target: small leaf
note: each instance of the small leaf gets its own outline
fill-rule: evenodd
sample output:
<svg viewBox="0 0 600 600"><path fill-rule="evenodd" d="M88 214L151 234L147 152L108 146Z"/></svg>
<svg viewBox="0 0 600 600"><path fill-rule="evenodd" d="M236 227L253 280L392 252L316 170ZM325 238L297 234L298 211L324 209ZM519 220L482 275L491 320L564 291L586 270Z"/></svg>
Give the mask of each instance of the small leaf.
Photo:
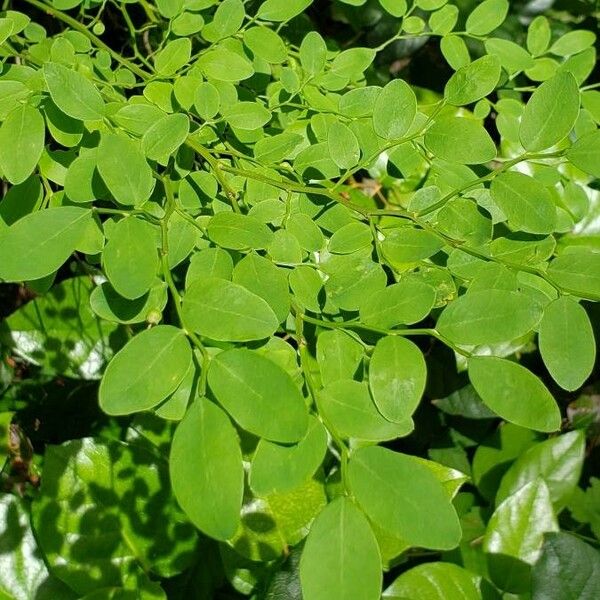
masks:
<svg viewBox="0 0 600 600"><path fill-rule="evenodd" d="M197 65L207 77L220 81L227 82L238 82L249 78L255 73L251 63L245 58L234 52L224 47L212 50L201 55L197 61Z"/></svg>
<svg viewBox="0 0 600 600"><path fill-rule="evenodd" d="M107 367L99 389L99 402L103 411L112 415L123 415L149 409L157 405L175 390L184 377L192 359L192 353L183 331L170 325L158 325L135 336L116 354Z"/></svg>
<svg viewBox="0 0 600 600"><path fill-rule="evenodd" d="M305 437L296 444L290 446L277 444L263 439L259 440L251 465L249 480L249 485L256 494L264 496L274 492L283 492L290 491L300 486L311 478L323 461L327 448L327 431L318 419L310 416L308 431Z"/></svg>
<svg viewBox="0 0 600 600"><path fill-rule="evenodd" d="M267 302L240 285L216 277L208 277L192 281L184 296L182 307L183 317L187 326L197 333L215 340L226 341L249 341L270 337L276 330L279 324L277 317Z"/></svg>
<svg viewBox="0 0 600 600"><path fill-rule="evenodd" d="M325 68L327 53L327 47L324 40L319 33L315 31L311 31L305 35L300 46L299 53L300 61L303 68L309 75L315 75L321 72Z"/></svg>
<svg viewBox="0 0 600 600"><path fill-rule="evenodd" d="M19 184L26 180L32 173L37 165L44 149L45 131L44 119L38 110L26 104L22 104L10 112L0 127L0 168L4 177L12 184Z"/></svg>
<svg viewBox="0 0 600 600"><path fill-rule="evenodd" d="M423 260L434 255L443 247L444 243L442 239L431 232L410 227L400 227L390 230L381 244L381 247L385 256L392 264L400 266L404 264Z"/></svg>
<svg viewBox="0 0 600 600"><path fill-rule="evenodd" d="M519 133L522 145L527 151L535 152L549 148L561 141L569 134L575 123L579 112L580 99L578 85L573 75L568 72L561 72L543 83L534 91L527 103L521 121Z"/></svg>
<svg viewBox="0 0 600 600"><path fill-rule="evenodd" d="M156 71L159 75L168 77L174 74L189 62L191 54L191 40L187 37L170 41L164 48L157 53L154 62Z"/></svg>
<svg viewBox="0 0 600 600"><path fill-rule="evenodd" d="M491 137L479 122L469 118L453 117L443 117L436 120L432 126L426 131L424 140L427 147L434 155L451 163L466 164L481 164L493 160L496 156L496 147Z"/></svg>
<svg viewBox="0 0 600 600"><path fill-rule="evenodd" d="M458 545L461 535L460 523L447 493L442 485L430 469L419 462L414 457L377 446L370 446L354 451L348 464L348 477L351 489L358 503L370 519L390 533L402 539L411 545L437 549L451 549Z"/></svg>
<svg viewBox="0 0 600 600"><path fill-rule="evenodd" d="M547 273L551 280L560 286L564 290L582 297L590 297L596 299L600 296L600 254L584 252L577 252L558 256L550 262Z"/></svg>
<svg viewBox="0 0 600 600"><path fill-rule="evenodd" d="M533 330L542 317L542 307L529 296L522 293L498 289L492 289L484 291L468 293L449 303L438 319L437 328L440 333L455 343L468 345L491 344L513 340Z"/></svg>
<svg viewBox="0 0 600 600"><path fill-rule="evenodd" d="M560 411L554 399L541 380L520 364L496 357L473 357L468 360L468 371L471 382L485 404L494 412L508 421L524 427L538 431L551 432L557 431L560 427L561 419Z"/></svg>
<svg viewBox="0 0 600 600"><path fill-rule="evenodd" d="M387 419L394 422L403 422L409 419L416 409L424 392L427 375L427 370L424 358L418 347L411 341L399 336L387 336L378 341L373 352L369 368L369 385L374 401L382 415Z"/></svg>
<svg viewBox="0 0 600 600"><path fill-rule="evenodd" d="M363 514L348 498L340 497L326 506L313 523L302 553L300 565L300 578L302 586L302 597L306 600L330 600L334 598L344 598L344 600L376 600L380 597L382 580L381 568L381 559L377 542L369 523Z"/></svg>
<svg viewBox="0 0 600 600"><path fill-rule="evenodd" d="M267 247L271 241L272 237L272 232L268 227L257 219L253 217L236 213L224 211L216 214L210 219L207 229L208 235L211 240L221 247L235 250L258 249L263 249Z"/></svg>
<svg viewBox="0 0 600 600"><path fill-rule="evenodd" d="M239 101L223 109L223 117L232 127L243 130L254 130L262 127L268 123L271 118L271 112L258 102L244 101Z"/></svg>
<svg viewBox="0 0 600 600"><path fill-rule="evenodd" d="M159 261L157 249L155 232L150 224L134 216L130 216L120 221L114 226L109 240L102 255L104 269L107 276L117 293L125 298L133 300L147 293L154 282L157 272Z"/></svg>
<svg viewBox="0 0 600 600"><path fill-rule="evenodd" d="M208 382L216 398L240 425L249 432L274 442L291 443L300 441L306 434L308 426L308 413L305 402L298 388L288 373L271 360L249 350L243 349L232 349L219 354L212 360L208 374Z"/></svg>
<svg viewBox="0 0 600 600"><path fill-rule="evenodd" d="M55 272L68 258L74 251L85 234L85 229L91 217L91 211L84 208L69 206L44 209L25 216L9 227L0 231L0 278L6 281L36 280Z"/></svg>
<svg viewBox="0 0 600 600"><path fill-rule="evenodd" d="M387 84L378 95L373 108L373 124L375 132L382 137L389 140L402 138L407 133L415 118L417 111L417 102L415 94L407 83L400 79L395 79Z"/></svg>
<svg viewBox="0 0 600 600"><path fill-rule="evenodd" d="M146 157L152 160L156 160L161 164L166 165L170 156L184 143L188 135L190 126L188 117L184 114L178 113L179 114L167 115L155 122L144 134L142 138L142 149Z"/></svg>
<svg viewBox="0 0 600 600"><path fill-rule="evenodd" d="M596 177L600 177L600 131L595 131L582 136L576 140L572 147L568 149L566 156L570 162L578 168Z"/></svg>
<svg viewBox="0 0 600 600"><path fill-rule="evenodd" d="M474 8L467 17L466 26L466 30L470 35L485 36L501 25L504 21L507 15L509 8L509 2L506 0L485 0Z"/></svg>
<svg viewBox="0 0 600 600"><path fill-rule="evenodd" d="M81 120L100 120L104 115L105 105L100 94L92 82L80 73L61 64L47 61L43 66L44 77L54 104L68 116Z"/></svg>
<svg viewBox="0 0 600 600"><path fill-rule="evenodd" d="M138 145L132 140L124 135L109 133L101 136L97 157L97 168L105 184L118 203L127 206L139 206L149 198L155 185L152 171Z"/></svg>
<svg viewBox="0 0 600 600"><path fill-rule="evenodd" d="M353 379L364 357L364 350L362 345L347 333L337 330L321 332L317 339L317 359L320 369L322 382L326 385L339 380L348 379Z"/></svg>
<svg viewBox="0 0 600 600"><path fill-rule="evenodd" d="M353 132L343 123L336 121L329 127L327 141L330 156L338 166L343 169L349 169L355 166L358 162L360 158L360 147L357 139Z"/></svg>
<svg viewBox="0 0 600 600"><path fill-rule="evenodd" d="M494 56L487 55L480 58L465 66L460 68L449 80L444 89L444 95L448 103L455 106L470 104L490 94L495 88L500 78L501 68L500 61Z"/></svg>
<svg viewBox="0 0 600 600"><path fill-rule="evenodd" d="M555 381L564 389L571 391L575 390L582 386L591 373L595 363L596 353L596 346L593 329L589 318L584 308L570 297L562 296L548 305L545 309L539 330L539 346L543 361Z"/></svg>
<svg viewBox="0 0 600 600"><path fill-rule="evenodd" d="M365 223L353 222L345 225L339 229L331 236L328 247L329 251L335 254L350 254L368 246L372 243L372 237L370 229Z"/></svg>
<svg viewBox="0 0 600 600"><path fill-rule="evenodd" d="M242 503L244 474L240 446L236 431L224 411L206 398L199 398L189 409L175 432L170 453L169 466L173 491L178 502L191 520L202 532L216 539L224 541L233 537L239 526Z"/></svg>
<svg viewBox="0 0 600 600"><path fill-rule="evenodd" d="M312 0L267 0L260 5L256 16L261 19L276 22L284 22L289 20L303 12L312 2Z"/></svg>

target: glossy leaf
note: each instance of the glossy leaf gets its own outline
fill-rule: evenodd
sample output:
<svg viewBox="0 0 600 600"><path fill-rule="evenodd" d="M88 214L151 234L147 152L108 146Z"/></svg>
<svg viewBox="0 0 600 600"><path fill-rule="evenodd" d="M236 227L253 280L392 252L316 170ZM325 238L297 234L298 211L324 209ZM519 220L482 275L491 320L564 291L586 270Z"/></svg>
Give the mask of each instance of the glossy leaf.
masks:
<svg viewBox="0 0 600 600"><path fill-rule="evenodd" d="M397 139L403 137L409 129L416 115L417 105L415 94L405 81L396 79L387 84L378 95L373 108L373 125L376 133L386 139Z"/></svg>

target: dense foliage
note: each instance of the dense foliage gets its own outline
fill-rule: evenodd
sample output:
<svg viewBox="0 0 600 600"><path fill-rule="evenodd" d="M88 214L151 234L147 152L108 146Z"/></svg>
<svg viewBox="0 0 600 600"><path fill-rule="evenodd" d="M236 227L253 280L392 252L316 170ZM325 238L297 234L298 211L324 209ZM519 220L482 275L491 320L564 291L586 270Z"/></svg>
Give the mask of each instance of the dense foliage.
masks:
<svg viewBox="0 0 600 600"><path fill-rule="evenodd" d="M0 208L0 469L0 598L24 600L230 598L336 600L407 599L600 599L600 403L595 338L600 321L600 94L596 68L596 3L443 0L5 0L0 18L0 173L4 185Z"/></svg>

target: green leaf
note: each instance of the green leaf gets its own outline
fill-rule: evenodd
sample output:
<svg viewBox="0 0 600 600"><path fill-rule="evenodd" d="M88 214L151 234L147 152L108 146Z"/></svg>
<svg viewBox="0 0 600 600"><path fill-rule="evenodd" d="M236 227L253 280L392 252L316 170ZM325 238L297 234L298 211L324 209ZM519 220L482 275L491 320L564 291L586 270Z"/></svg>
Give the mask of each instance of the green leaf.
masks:
<svg viewBox="0 0 600 600"><path fill-rule="evenodd" d="M433 400L433 404L438 408L447 414L459 416L471 419L492 419L497 417L481 400L479 396L471 385L466 385L445 397Z"/></svg>
<svg viewBox="0 0 600 600"><path fill-rule="evenodd" d="M139 145L125 135L109 133L102 135L98 148L97 163L98 172L109 190L119 204L127 206L138 206L150 198L154 185L154 180L151 169L140 149Z"/></svg>
<svg viewBox="0 0 600 600"><path fill-rule="evenodd" d="M442 37L440 44L440 48L444 57L450 66L455 70L457 70L469 64L470 60L469 52L465 42L459 35L449 34Z"/></svg>
<svg viewBox="0 0 600 600"><path fill-rule="evenodd" d="M218 247L213 248L206 248L194 253L190 260L190 263L186 275L186 288L189 288L192 282L198 279L217 277L222 279L231 280L233 269L233 260L230 253Z"/></svg>
<svg viewBox="0 0 600 600"><path fill-rule="evenodd" d="M201 117L206 120L212 119L219 111L220 105L220 97L217 88L209 82L201 82L196 88L194 94L194 106Z"/></svg>
<svg viewBox="0 0 600 600"><path fill-rule="evenodd" d="M498 505L527 484L539 478L543 479L548 488L551 500L557 512L566 504L577 485L581 474L583 464L585 448L585 436L582 430L570 432L547 440L534 445L519 456L503 477L496 496L496 504Z"/></svg>
<svg viewBox="0 0 600 600"><path fill-rule="evenodd" d="M491 344L513 340L533 330L542 318L542 307L529 296L523 293L498 289L490 289L485 291L476 291L468 293L449 303L438 319L437 328L440 333L455 343L468 345Z"/></svg>
<svg viewBox="0 0 600 600"><path fill-rule="evenodd" d="M343 169L349 169L355 166L359 161L361 152L358 140L350 128L337 120L330 127L328 131L327 138L329 153L337 166Z"/></svg>
<svg viewBox="0 0 600 600"><path fill-rule="evenodd" d="M40 489L32 505L32 520L36 538L53 573L77 592L77 597L109 587L127 585L136 589L143 588L148 581L147 571L163 577L170 577L184 570L192 561L197 539L192 527L178 508L167 484L168 475L164 458L158 456L156 448L143 446L139 443L127 444L117 441L85 438L70 441L60 446L49 446L46 451Z"/></svg>
<svg viewBox="0 0 600 600"><path fill-rule="evenodd" d="M238 32L244 20L245 16L244 5L241 0L224 0L219 3L213 16L213 20L204 27L202 31L202 37L210 42L215 42L228 37L232 36Z"/></svg>
<svg viewBox="0 0 600 600"><path fill-rule="evenodd" d="M401 17L405 15L407 11L407 4L406 0L379 0L379 4L390 14L395 17Z"/></svg>
<svg viewBox="0 0 600 600"><path fill-rule="evenodd" d="M258 249L263 249L267 247L271 241L272 237L272 232L267 226L254 217L236 213L225 211L216 214L211 218L208 224L207 230L209 238L216 244L222 247L235 250Z"/></svg>
<svg viewBox="0 0 600 600"><path fill-rule="evenodd" d="M230 106L223 110L223 116L228 123L233 127L244 130L251 130L258 129L268 123L271 118L271 112L262 105L256 102L246 101L240 101Z"/></svg>
<svg viewBox="0 0 600 600"><path fill-rule="evenodd" d="M529 151L534 152L550 148L565 138L571 131L576 121L579 111L580 100L578 85L573 75L568 72L560 72L550 79L541 84L533 93L527 103L521 120L519 132L520 140L524 148Z"/></svg>
<svg viewBox="0 0 600 600"><path fill-rule="evenodd" d="M303 68L309 75L315 75L321 72L325 67L327 55L327 47L325 42L319 33L315 31L311 31L305 35L300 46L299 53L300 61Z"/></svg>
<svg viewBox="0 0 600 600"><path fill-rule="evenodd" d="M242 286L266 301L276 315L279 322L283 322L290 312L290 297L287 278L284 271L262 256L252 253L247 256L237 263L233 271L233 282Z"/></svg>
<svg viewBox="0 0 600 600"><path fill-rule="evenodd" d="M38 110L26 104L22 104L11 111L0 127L0 168L4 177L12 184L18 184L23 182L31 175L38 163L44 149L45 129L44 119Z"/></svg>
<svg viewBox="0 0 600 600"><path fill-rule="evenodd" d="M569 31L557 39L552 45L549 51L553 54L564 57L580 53L581 52L593 45L596 40L596 36L592 31L580 30L576 30L572 31Z"/></svg>
<svg viewBox="0 0 600 600"><path fill-rule="evenodd" d="M174 436L169 459L169 469L174 494L179 504L193 523L204 533L218 540L226 540L232 538L239 526L242 503L244 475L240 446L237 434L227 415L217 406L205 398L199 398L188 410L184 418L178 426Z"/></svg>
<svg viewBox="0 0 600 600"><path fill-rule="evenodd" d="M168 42L166 46L155 55L154 63L157 74L167 77L173 75L189 62L191 54L191 40L188 38L181 38Z"/></svg>
<svg viewBox="0 0 600 600"><path fill-rule="evenodd" d="M388 261L397 266L426 259L434 255L443 247L444 243L442 239L431 232L410 227L401 227L390 230L381 244L382 251Z"/></svg>
<svg viewBox="0 0 600 600"><path fill-rule="evenodd" d="M509 8L509 2L506 0L485 0L474 8L467 17L466 26L466 30L470 35L485 36L501 25L506 18Z"/></svg>
<svg viewBox="0 0 600 600"><path fill-rule="evenodd" d="M455 106L460 106L470 104L490 94L495 88L500 78L501 68L500 62L496 56L488 55L480 58L467 65L460 68L448 81L444 90L444 95L448 103Z"/></svg>
<svg viewBox="0 0 600 600"><path fill-rule="evenodd" d="M468 360L468 371L471 382L485 404L494 412L508 421L527 428L545 432L554 432L560 428L561 418L560 411L554 399L541 380L520 364L496 357L473 357ZM527 398L527 402L523 402L521 398Z"/></svg>
<svg viewBox="0 0 600 600"><path fill-rule="evenodd" d="M91 216L91 211L78 207L54 207L28 214L9 227L0 231L0 277L6 281L36 280L55 272L68 258L74 251L82 239Z"/></svg>
<svg viewBox="0 0 600 600"><path fill-rule="evenodd" d="M328 247L329 251L335 254L350 254L364 248L372 243L372 235L370 229L365 223L353 222L345 225L340 228L331 236Z"/></svg>
<svg viewBox="0 0 600 600"><path fill-rule="evenodd" d="M512 41L501 38L490 38L485 41L484 45L487 53L494 56L499 60L502 67L511 77L522 71L535 67L535 62L531 55L520 45Z"/></svg>
<svg viewBox="0 0 600 600"><path fill-rule="evenodd" d="M103 118L105 110L104 102L100 94L92 82L82 74L61 64L53 62L48 62L43 65L43 73L48 90L55 105L65 114L79 120L98 120Z"/></svg>
<svg viewBox="0 0 600 600"><path fill-rule="evenodd" d="M308 422L308 411L301 393L289 374L274 362L251 350L237 348L220 353L212 360L208 373L208 382L217 399L243 429L273 442L292 443L300 441L307 434Z"/></svg>
<svg viewBox="0 0 600 600"><path fill-rule="evenodd" d="M215 340L226 341L249 341L270 337L276 331L279 322L276 315L266 301L242 286L219 278L209 277L193 281L185 293L182 306L183 317L187 326L197 333Z"/></svg>
<svg viewBox="0 0 600 600"><path fill-rule="evenodd" d="M377 97L373 109L373 126L376 133L382 137L389 140L402 138L408 131L414 120L417 113L417 102L415 94L407 83L399 78L388 83L381 91Z"/></svg>
<svg viewBox="0 0 600 600"><path fill-rule="evenodd" d="M459 598L463 600L480 600L482 596L479 587L480 578L460 566L451 563L439 562L429 562L412 568L400 575L383 593L382 599L397 600L404 600L408 598L419 598L419 600L446 600L450 598Z"/></svg>
<svg viewBox="0 0 600 600"><path fill-rule="evenodd" d="M589 318L584 308L570 297L562 296L548 305L545 309L539 330L539 346L543 361L555 381L564 389L571 391L575 390L582 386L591 373L595 363L596 353L596 346L593 329Z"/></svg>
<svg viewBox="0 0 600 600"><path fill-rule="evenodd" d="M341 497L328 504L313 523L303 551L300 563L300 576L303 600L330 600L334 598L343 598L347 600L376 600L380 597L382 580L381 569L381 559L376 539L366 518L348 498Z"/></svg>
<svg viewBox="0 0 600 600"><path fill-rule="evenodd" d="M558 590L566 598L571 598L579 600L594 600L600 592L600 558L598 551L574 536L564 532L545 534L541 554L533 569L532 576L532 600L541 600L555 596Z"/></svg>
<svg viewBox="0 0 600 600"><path fill-rule="evenodd" d="M104 250L102 257L105 272L110 282L118 294L127 299L134 300L146 294L154 283L159 263L155 231L149 223L134 216L130 216L121 220L113 227L110 238Z"/></svg>
<svg viewBox="0 0 600 600"><path fill-rule="evenodd" d="M155 122L144 134L142 138L142 149L146 157L151 160L155 160L165 166L168 162L169 158L185 141L188 135L190 125L188 117L180 113L171 115L167 115Z"/></svg>
<svg viewBox="0 0 600 600"><path fill-rule="evenodd" d="M529 25L527 33L527 50L534 56L538 56L544 53L548 48L551 37L551 28L548 19L542 15L538 15L533 19Z"/></svg>
<svg viewBox="0 0 600 600"><path fill-rule="evenodd" d="M256 15L260 19L268 21L279 22L284 22L289 20L303 12L312 2L312 0L267 0L260 5Z"/></svg>
<svg viewBox="0 0 600 600"><path fill-rule="evenodd" d="M318 394L319 410L325 421L340 437L353 440L376 441L384 441L391 440L408 435L412 431L414 426L409 415L403 422L393 423L385 419L377 409L371 397L366 383L356 381L339 379L329 384Z"/></svg>
<svg viewBox="0 0 600 600"><path fill-rule="evenodd" d="M107 367L99 389L99 400L101 408L108 414L119 415L129 414L152 408L157 405L175 390L184 377L192 359L192 353L183 331L170 325L159 325L136 335L116 354Z"/></svg>
<svg viewBox="0 0 600 600"><path fill-rule="evenodd" d="M251 465L249 479L249 485L258 496L265 496L273 492L287 492L299 487L312 477L323 461L327 448L327 431L317 418L310 416L307 434L297 444L289 445L278 444L262 439L258 443Z"/></svg>
<svg viewBox="0 0 600 600"><path fill-rule="evenodd" d="M317 358L323 384L327 385L336 381L346 379L353 379L364 357L364 350L362 344L343 331L335 330L321 332L317 339Z"/></svg>
<svg viewBox="0 0 600 600"><path fill-rule="evenodd" d="M491 186L492 199L508 218L508 223L513 229L529 233L542 234L552 233L556 226L556 207L548 188L534 178L519 172L504 172L494 179Z"/></svg>
<svg viewBox="0 0 600 600"><path fill-rule="evenodd" d="M281 37L274 31L266 27L261 26L257 27L252 27L246 30L243 35L244 44L257 56L271 63L278 64L284 62L287 58L287 49Z"/></svg>
<svg viewBox="0 0 600 600"><path fill-rule="evenodd" d="M491 219L487 217L478 205L470 199L460 197L451 199L444 204L437 214L437 227L440 232L455 239L465 241L474 246L479 246L485 243L491 239L493 226Z"/></svg>
<svg viewBox="0 0 600 600"><path fill-rule="evenodd" d="M470 118L452 117L443 117L436 120L425 134L424 140L427 147L434 155L451 163L466 164L481 164L493 160L496 156L496 147L491 137L479 122Z"/></svg>
<svg viewBox="0 0 600 600"><path fill-rule="evenodd" d="M565 290L581 297L590 297L596 299L600 296L600 254L584 252L575 252L577 253L564 254L557 257L550 262L547 272L549 278L555 283Z"/></svg>
<svg viewBox="0 0 600 600"><path fill-rule="evenodd" d="M411 456L376 446L372 446L359 449L353 452L348 465L348 480L352 491L358 503L372 521L393 535L402 539L410 545L438 549L450 549L457 546L461 537L461 530L459 521L448 494L443 486L430 469Z"/></svg>
<svg viewBox="0 0 600 600"><path fill-rule="evenodd" d="M489 520L483 541L483 549L488 555L488 563L491 577L496 585L508 591L523 592L528 590L529 566L535 564L540 555L545 533L559 531L550 500L548 489L542 479L527 484L500 504Z"/></svg>
<svg viewBox="0 0 600 600"><path fill-rule="evenodd" d="M299 146L303 141L303 137L298 134L285 132L277 135L265 137L259 140L254 147L254 155L257 160L269 163L276 163L290 156Z"/></svg>
<svg viewBox="0 0 600 600"><path fill-rule="evenodd" d="M249 78L255 73L251 63L245 58L225 47L220 48L208 51L200 56L197 62L198 66L207 77L224 82L238 82Z"/></svg>
<svg viewBox="0 0 600 600"><path fill-rule="evenodd" d="M571 163L583 171L596 177L600 177L600 152L599 148L600 138L600 131L595 131L582 136L576 140L572 147L568 149L566 156Z"/></svg>
<svg viewBox="0 0 600 600"><path fill-rule="evenodd" d="M391 422L402 422L409 419L418 406L424 391L427 377L427 370L424 358L418 347L412 342L403 337L393 336L387 336L378 341L373 352L369 367L369 385L374 401L382 415Z"/></svg>
<svg viewBox="0 0 600 600"><path fill-rule="evenodd" d="M17 600L31 598L35 598L39 600L72 600L77 596L61 582L50 574L38 547L37 542L32 531L28 512L24 501L14 495L6 493L0 499L0 597L7 600Z"/></svg>
<svg viewBox="0 0 600 600"><path fill-rule="evenodd" d="M435 290L429 285L416 279L404 278L397 283L387 287L373 294L360 306L360 316L361 322L382 329L389 329L400 324L411 324L419 322L427 316L433 307L435 300Z"/></svg>

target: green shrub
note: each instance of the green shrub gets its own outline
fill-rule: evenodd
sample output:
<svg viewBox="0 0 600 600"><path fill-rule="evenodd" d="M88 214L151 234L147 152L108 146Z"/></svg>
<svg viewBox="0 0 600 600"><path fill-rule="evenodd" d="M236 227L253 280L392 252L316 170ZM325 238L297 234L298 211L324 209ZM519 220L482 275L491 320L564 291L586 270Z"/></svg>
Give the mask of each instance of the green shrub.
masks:
<svg viewBox="0 0 600 600"><path fill-rule="evenodd" d="M0 207L1 340L0 430L7 441L0 457L6 493L0 499L0 597L9 599L252 598L323 600L374 600L381 598L417 600L475 598L590 599L600 598L598 429L600 406L593 386L600 289L599 196L595 186L600 175L600 93L588 79L596 68L595 34L565 12L537 15L509 1L383 0L375 1L243 0L6 0L0 19L0 171L5 185Z"/></svg>

